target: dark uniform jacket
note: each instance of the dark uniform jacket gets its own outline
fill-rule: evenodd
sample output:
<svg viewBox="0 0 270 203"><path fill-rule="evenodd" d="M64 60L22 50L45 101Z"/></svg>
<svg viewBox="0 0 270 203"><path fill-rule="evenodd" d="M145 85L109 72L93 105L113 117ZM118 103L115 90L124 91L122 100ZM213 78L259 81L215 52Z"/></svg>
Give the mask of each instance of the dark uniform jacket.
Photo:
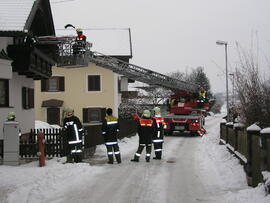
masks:
<svg viewBox="0 0 270 203"><path fill-rule="evenodd" d="M81 122L80 121L77 116L72 115L74 116L68 117L67 116L64 120L64 127L67 131L68 143L71 144L77 144L82 142L82 131L83 131Z"/></svg>
<svg viewBox="0 0 270 203"><path fill-rule="evenodd" d="M154 135L153 140L163 140L164 134L164 118L160 116L157 116L153 118L156 120L157 126L157 130L155 134Z"/></svg>
<svg viewBox="0 0 270 203"><path fill-rule="evenodd" d="M152 139L155 134L157 130L157 127L156 120L152 118L147 118L143 117L138 120L138 130L139 140L139 144L150 144L152 143Z"/></svg>
<svg viewBox="0 0 270 203"><path fill-rule="evenodd" d="M102 126L102 132L104 139L105 143L108 142L117 142L117 134L119 130L118 118L111 115L112 116L106 116L103 121Z"/></svg>

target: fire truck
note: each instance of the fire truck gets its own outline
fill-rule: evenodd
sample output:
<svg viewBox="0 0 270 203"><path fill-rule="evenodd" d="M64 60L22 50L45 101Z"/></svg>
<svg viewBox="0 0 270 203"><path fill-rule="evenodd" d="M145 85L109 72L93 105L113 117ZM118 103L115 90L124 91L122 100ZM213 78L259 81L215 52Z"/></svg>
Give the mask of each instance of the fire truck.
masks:
<svg viewBox="0 0 270 203"><path fill-rule="evenodd" d="M175 131L182 132L180 133L186 132L190 135L197 135L202 136L206 132L203 126L204 126L206 113L209 109L209 104L206 98L200 98L198 94L186 91L180 90L175 90L173 95L170 98L167 103L168 109L168 114L165 114L164 117L166 124L165 134L172 135Z"/></svg>
<svg viewBox="0 0 270 203"><path fill-rule="evenodd" d="M57 67L75 67L88 66L89 62L93 63L104 68L109 69L118 74L123 75L130 79L148 84L149 86L162 87L170 90L174 93L168 100L168 113L164 115L166 125L165 134L172 135L175 131L184 132L189 132L190 135L202 135L206 132L203 127L204 123L205 112L209 110L209 103L205 100L202 102L198 95L199 86L196 84L185 82L162 74L115 58L90 50L91 46L91 43L87 42L81 53L75 55L72 48L75 42L75 37L52 37L40 37L37 41L41 44L55 43L58 48Z"/></svg>

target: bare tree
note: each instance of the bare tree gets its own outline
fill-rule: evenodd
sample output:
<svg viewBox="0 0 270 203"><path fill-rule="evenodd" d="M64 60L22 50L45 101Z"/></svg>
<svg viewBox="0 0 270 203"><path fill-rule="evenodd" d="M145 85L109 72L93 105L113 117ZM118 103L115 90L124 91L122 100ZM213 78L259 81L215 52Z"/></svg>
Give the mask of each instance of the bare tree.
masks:
<svg viewBox="0 0 270 203"><path fill-rule="evenodd" d="M240 111L243 121L247 126L257 122L262 127L270 126L270 100L269 81L265 81L260 75L258 64L255 59L254 55L252 53L248 53L240 49L237 43L240 63L240 67L236 68L236 91L237 91L240 103L239 105Z"/></svg>

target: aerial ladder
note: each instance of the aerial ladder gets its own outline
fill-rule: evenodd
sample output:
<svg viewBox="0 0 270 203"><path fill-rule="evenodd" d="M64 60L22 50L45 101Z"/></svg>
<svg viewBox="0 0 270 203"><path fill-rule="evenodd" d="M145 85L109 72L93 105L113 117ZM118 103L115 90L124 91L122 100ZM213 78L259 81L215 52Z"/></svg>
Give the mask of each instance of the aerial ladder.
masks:
<svg viewBox="0 0 270 203"><path fill-rule="evenodd" d="M196 84L190 83L170 77L160 73L124 61L95 51L91 51L92 43L87 42L81 53L82 54L73 54L73 48L75 41L75 37L39 37L39 43L42 44L56 43L58 48L57 67L68 67L72 68L77 67L87 67L89 62L96 64L96 65L110 70L120 75L123 75L130 79L148 84L151 86L162 87L170 90L174 93L168 101L168 114L164 115L167 125L166 134L173 134L174 131L178 131L182 132L187 131L192 135L203 135L205 131L203 127L204 123L204 112L210 109L208 102L203 102L203 106L199 106L199 101L196 95L200 87Z"/></svg>
<svg viewBox="0 0 270 203"><path fill-rule="evenodd" d="M79 67L88 66L89 62L93 63L99 66L110 70L120 75L123 75L130 79L148 84L153 86L157 86L166 88L172 90L181 90L194 93L198 91L198 85L179 80L165 75L130 63L121 60L95 51L91 51L92 43L87 42L82 54L76 55L73 54L73 50L72 48L76 42L74 37L38 37L39 44L57 44L58 49L57 66L60 67Z"/></svg>

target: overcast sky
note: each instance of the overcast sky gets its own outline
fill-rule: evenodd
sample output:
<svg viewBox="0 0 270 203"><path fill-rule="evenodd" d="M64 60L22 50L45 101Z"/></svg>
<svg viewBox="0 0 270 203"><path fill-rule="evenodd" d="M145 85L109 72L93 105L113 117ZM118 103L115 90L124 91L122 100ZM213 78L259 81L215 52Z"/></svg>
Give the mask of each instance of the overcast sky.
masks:
<svg viewBox="0 0 270 203"><path fill-rule="evenodd" d="M259 49L260 64L265 66L266 62L265 57L270 57L270 0L153 0L50 0L56 29L63 29L64 25L71 23L78 27L87 28L130 28L132 37L133 57L130 62L137 65L145 67L164 74L178 70L184 72L188 71L199 66L203 66L206 73L210 80L213 92L218 92L225 91L225 51L224 46L215 45L217 40L228 41L228 47L229 72L233 72L238 60L236 48L236 42L239 42L241 46L248 50L253 46L256 54ZM89 41L91 41L91 36L87 36Z"/></svg>

